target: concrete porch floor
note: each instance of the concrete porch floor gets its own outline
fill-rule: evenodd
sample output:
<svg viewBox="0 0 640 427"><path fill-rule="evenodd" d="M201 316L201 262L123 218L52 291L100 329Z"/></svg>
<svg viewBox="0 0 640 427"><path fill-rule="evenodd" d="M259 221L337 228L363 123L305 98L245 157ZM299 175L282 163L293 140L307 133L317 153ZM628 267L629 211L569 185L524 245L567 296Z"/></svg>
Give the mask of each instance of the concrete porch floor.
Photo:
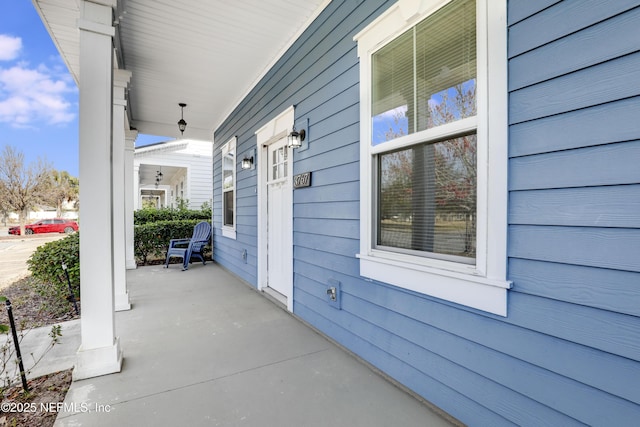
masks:
<svg viewBox="0 0 640 427"><path fill-rule="evenodd" d="M127 272L127 278L132 310L116 313L116 328L124 354L122 373L73 382L65 400L66 409L74 405L76 410L58 413L56 426L174 426L392 426L445 426L452 425L415 398L397 387L351 355L322 336L217 265L211 264L194 264L184 273L176 264L167 269L152 265Z"/></svg>

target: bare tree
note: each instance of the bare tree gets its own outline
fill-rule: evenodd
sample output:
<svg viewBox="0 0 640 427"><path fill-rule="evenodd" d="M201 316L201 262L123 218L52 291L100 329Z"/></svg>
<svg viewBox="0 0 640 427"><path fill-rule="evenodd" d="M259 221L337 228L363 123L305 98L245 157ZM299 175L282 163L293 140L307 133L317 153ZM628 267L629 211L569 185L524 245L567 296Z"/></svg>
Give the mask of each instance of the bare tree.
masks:
<svg viewBox="0 0 640 427"><path fill-rule="evenodd" d="M11 210L7 202L7 197L4 193L2 184L0 184L0 214L2 217L2 221L4 226L8 225L7 224L7 218L10 211Z"/></svg>
<svg viewBox="0 0 640 427"><path fill-rule="evenodd" d="M24 235L24 226L29 210L50 200L51 177L51 168L47 161L39 159L35 162L25 166L24 154L11 146L6 146L0 156L0 193L4 202L8 209L17 212L19 216L21 235Z"/></svg>

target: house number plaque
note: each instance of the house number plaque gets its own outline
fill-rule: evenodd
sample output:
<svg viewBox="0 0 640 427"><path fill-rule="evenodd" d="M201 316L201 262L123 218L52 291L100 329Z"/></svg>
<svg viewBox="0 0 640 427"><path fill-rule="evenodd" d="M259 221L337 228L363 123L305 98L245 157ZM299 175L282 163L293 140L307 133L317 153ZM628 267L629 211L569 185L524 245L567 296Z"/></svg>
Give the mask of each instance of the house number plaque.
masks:
<svg viewBox="0 0 640 427"><path fill-rule="evenodd" d="M311 186L311 172L308 172L300 174L294 176L293 179L293 185L295 189L300 188L307 187Z"/></svg>

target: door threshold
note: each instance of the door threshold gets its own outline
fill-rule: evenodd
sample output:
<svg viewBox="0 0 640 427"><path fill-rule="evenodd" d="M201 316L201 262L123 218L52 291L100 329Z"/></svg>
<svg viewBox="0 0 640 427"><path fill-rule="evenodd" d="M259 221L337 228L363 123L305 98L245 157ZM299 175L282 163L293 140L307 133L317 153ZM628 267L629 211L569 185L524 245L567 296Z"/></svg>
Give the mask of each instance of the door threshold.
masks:
<svg viewBox="0 0 640 427"><path fill-rule="evenodd" d="M287 306L287 297L272 288L268 287L263 287L262 291L266 296L274 302L284 306L285 310Z"/></svg>

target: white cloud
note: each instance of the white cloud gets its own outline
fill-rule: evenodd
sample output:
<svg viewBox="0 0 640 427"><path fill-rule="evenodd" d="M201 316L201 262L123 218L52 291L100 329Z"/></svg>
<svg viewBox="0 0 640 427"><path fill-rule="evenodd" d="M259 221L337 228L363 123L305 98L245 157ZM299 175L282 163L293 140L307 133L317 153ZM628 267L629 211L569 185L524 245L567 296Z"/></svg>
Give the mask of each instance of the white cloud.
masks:
<svg viewBox="0 0 640 427"><path fill-rule="evenodd" d="M46 67L42 65L35 69L29 68L27 64L21 63L9 68L0 68L0 122L8 123L15 127L21 128L30 127L36 127L38 123L43 121L48 124L61 124L70 122L75 118L75 114L72 110L73 105L65 98L69 94L75 92L75 87L67 78L59 77Z"/></svg>
<svg viewBox="0 0 640 427"><path fill-rule="evenodd" d="M0 60L9 61L15 59L18 55L22 47L22 42L21 38L17 37L13 37L6 35L0 34Z"/></svg>
<svg viewBox="0 0 640 427"><path fill-rule="evenodd" d="M392 120L405 117L407 113L408 109L407 105L403 105L386 111L379 114L374 119L388 120Z"/></svg>

